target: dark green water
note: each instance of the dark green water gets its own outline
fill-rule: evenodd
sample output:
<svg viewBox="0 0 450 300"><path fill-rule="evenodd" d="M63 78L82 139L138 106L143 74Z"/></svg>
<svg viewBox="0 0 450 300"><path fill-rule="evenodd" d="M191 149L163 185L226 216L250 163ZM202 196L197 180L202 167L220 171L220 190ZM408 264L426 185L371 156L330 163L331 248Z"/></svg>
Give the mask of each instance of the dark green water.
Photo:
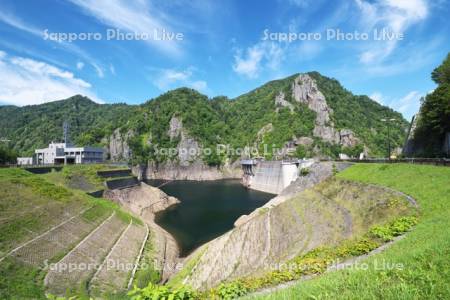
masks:
<svg viewBox="0 0 450 300"><path fill-rule="evenodd" d="M246 189L240 184L239 180L230 180L205 181L173 181L160 187L166 193L179 199L181 203L163 212L159 213L156 217L156 222L175 237L181 249L181 255L186 256L193 250L199 246L211 240L233 228L233 224L241 215L249 213L268 202L274 195ZM157 180L151 180L147 182L154 186L158 186L165 181Z"/></svg>

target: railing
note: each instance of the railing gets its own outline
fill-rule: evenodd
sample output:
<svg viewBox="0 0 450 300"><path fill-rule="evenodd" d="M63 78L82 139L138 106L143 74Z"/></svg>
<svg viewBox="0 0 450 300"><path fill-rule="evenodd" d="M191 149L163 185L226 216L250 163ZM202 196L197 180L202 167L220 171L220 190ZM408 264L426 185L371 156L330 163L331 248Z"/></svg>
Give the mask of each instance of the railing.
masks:
<svg viewBox="0 0 450 300"><path fill-rule="evenodd" d="M337 161L348 162L363 163L403 163L420 164L439 165L446 166L450 166L450 159L446 158L404 158L396 159L378 158L374 158L372 159L361 159L363 160L355 159L351 159L345 160L337 159L333 161ZM325 161L327 160L323 160L321 161Z"/></svg>

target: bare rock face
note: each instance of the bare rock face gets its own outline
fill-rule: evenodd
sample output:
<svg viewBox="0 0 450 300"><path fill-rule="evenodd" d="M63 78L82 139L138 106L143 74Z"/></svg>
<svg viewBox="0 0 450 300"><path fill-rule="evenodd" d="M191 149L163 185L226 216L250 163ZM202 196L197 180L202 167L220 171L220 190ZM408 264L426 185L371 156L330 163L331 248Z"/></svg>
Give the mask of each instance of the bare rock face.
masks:
<svg viewBox="0 0 450 300"><path fill-rule="evenodd" d="M170 121L169 127L168 134L171 140L172 140L177 137L179 137L183 129L182 120L177 118L178 117L173 116Z"/></svg>
<svg viewBox="0 0 450 300"><path fill-rule="evenodd" d="M181 138L177 146L177 156L179 165L185 167L189 165L195 161L199 157L201 153L201 149L200 145L194 138L190 137L188 133L184 130L182 120L174 116L170 119L169 129L167 133L171 140L177 138Z"/></svg>
<svg viewBox="0 0 450 300"><path fill-rule="evenodd" d="M297 139L295 140L297 141L295 141L297 145L301 145L307 147L309 147L313 145L314 141L312 138L308 137L301 137Z"/></svg>
<svg viewBox="0 0 450 300"><path fill-rule="evenodd" d="M339 132L336 132L335 128L330 126L320 125L316 124L314 129L313 130L313 135L320 138L325 141L333 144L337 144L341 141L340 140Z"/></svg>
<svg viewBox="0 0 450 300"><path fill-rule="evenodd" d="M300 74L294 81L292 88L293 98L298 102L306 104L312 111L316 112L315 129L314 127L313 135L321 138L325 141L332 143L339 143L339 135L334 128L334 126L330 119L330 114L332 114L332 109L328 107L325 97L319 90L315 81L307 74Z"/></svg>
<svg viewBox="0 0 450 300"><path fill-rule="evenodd" d="M297 101L301 103L307 104L310 109L316 112L315 128L313 130L313 135L320 138L325 141L334 144L339 144L345 147L352 147L359 143L360 141L350 129L343 129L339 131L335 129L334 124L331 120L330 116L333 112L331 108L328 107L325 97L319 90L315 81L307 74L300 74L294 81L292 86L293 98Z"/></svg>
<svg viewBox="0 0 450 300"><path fill-rule="evenodd" d="M199 158L201 154L201 148L199 144L195 139L190 137L182 131L181 135L181 139L177 147L178 157L180 167L181 166L188 166Z"/></svg>
<svg viewBox="0 0 450 300"><path fill-rule="evenodd" d="M356 137L352 130L348 129L343 129L339 131L340 139L340 144L345 147L353 147L360 143L359 139Z"/></svg>
<svg viewBox="0 0 450 300"><path fill-rule="evenodd" d="M330 121L330 115L332 112L331 108L328 107L325 97L320 91L317 86L314 80L307 74L300 74L294 81L292 88L293 98L298 102L302 103L307 104L309 108L317 113L316 124L319 125L324 125Z"/></svg>
<svg viewBox="0 0 450 300"><path fill-rule="evenodd" d="M117 128L110 137L109 142L109 147L110 159L113 161L129 160L131 152L128 144L128 140L134 135L134 131L130 130L124 134L121 133L119 128Z"/></svg>
<svg viewBox="0 0 450 300"><path fill-rule="evenodd" d="M195 161L185 166L181 166L177 161L168 161L161 163L149 162L146 170L145 177L149 179L185 180L213 180L229 178L233 178L237 179L242 177L242 170L240 165L232 165L226 164L220 168L206 165L200 160L195 160Z"/></svg>
<svg viewBox="0 0 450 300"><path fill-rule="evenodd" d="M276 111L278 112L280 107L288 107L292 113L294 110L294 105L289 102L285 100L285 95L281 90L280 93L275 97L275 101Z"/></svg>

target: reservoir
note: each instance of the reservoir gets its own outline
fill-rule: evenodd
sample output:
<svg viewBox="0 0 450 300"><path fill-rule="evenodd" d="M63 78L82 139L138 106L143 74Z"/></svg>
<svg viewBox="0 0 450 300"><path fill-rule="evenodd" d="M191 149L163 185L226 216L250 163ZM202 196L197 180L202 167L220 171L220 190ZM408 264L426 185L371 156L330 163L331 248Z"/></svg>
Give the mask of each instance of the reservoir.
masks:
<svg viewBox="0 0 450 300"><path fill-rule="evenodd" d="M241 185L240 181L236 179L228 179L224 180L204 181L183 181L185 180L165 182L161 180L149 180L148 183L154 186L158 186L164 183L160 188L167 194L177 198L182 202L156 215L156 223L172 234L178 242L181 252L181 256L186 256L193 250L203 244L217 237L233 228L233 224L241 215L250 213L257 208L262 206L276 195L247 189Z"/></svg>

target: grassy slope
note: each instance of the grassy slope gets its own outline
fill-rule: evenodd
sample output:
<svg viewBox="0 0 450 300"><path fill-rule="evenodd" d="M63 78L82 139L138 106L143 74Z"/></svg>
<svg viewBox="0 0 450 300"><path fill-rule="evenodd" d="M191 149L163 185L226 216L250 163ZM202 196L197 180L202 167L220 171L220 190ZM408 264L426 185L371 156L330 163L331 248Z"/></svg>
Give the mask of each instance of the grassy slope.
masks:
<svg viewBox="0 0 450 300"><path fill-rule="evenodd" d="M5 254L11 249L64 220L56 222L54 219L57 213L63 208L71 205L71 208L93 206L93 208L85 212L83 216L86 220L91 221L106 218L114 209L121 219L128 223L131 216L121 210L118 205L107 200L90 197L83 191L69 188L61 172L39 175L35 175L20 169L0 169L0 208L3 208L0 217L15 216L12 221L0 222L1 235L0 242L0 254ZM8 257L0 263L0 299L44 299L43 280L45 273L42 269L25 264L12 257ZM39 207L43 213L36 214L33 206ZM51 258L50 262L56 261L65 254L61 253L58 257ZM80 172L79 168L75 170L71 169L67 171L71 174ZM87 175L91 174L93 170L89 169L82 171ZM60 209L49 210L45 207L56 207ZM135 222L141 223L141 221L133 217Z"/></svg>
<svg viewBox="0 0 450 300"><path fill-rule="evenodd" d="M353 269L329 273L312 280L303 282L284 290L254 298L273 299L297 299L301 298L322 299L372 299L376 298L391 299L450 299L450 168L401 164L390 165L370 164L358 164L340 173L337 177L358 181L377 184L390 187L408 194L415 198L421 207L421 215L418 226L403 239L397 242L385 251L369 258L365 261L369 266L367 270L359 270ZM402 264L404 269L382 270L378 267L384 262L388 264Z"/></svg>

